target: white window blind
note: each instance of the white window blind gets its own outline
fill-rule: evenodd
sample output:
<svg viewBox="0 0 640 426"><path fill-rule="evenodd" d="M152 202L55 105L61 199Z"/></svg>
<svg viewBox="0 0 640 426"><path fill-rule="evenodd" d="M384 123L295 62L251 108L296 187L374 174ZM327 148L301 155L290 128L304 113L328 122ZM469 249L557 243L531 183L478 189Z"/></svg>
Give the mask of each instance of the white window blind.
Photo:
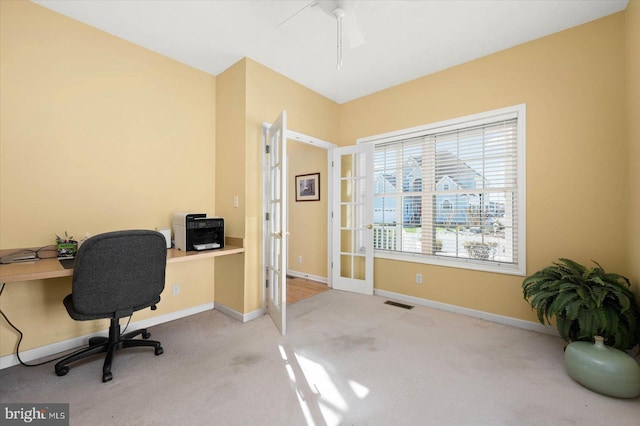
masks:
<svg viewBox="0 0 640 426"><path fill-rule="evenodd" d="M524 207L524 151L524 115L524 105L515 111L509 110L466 118L396 133L371 140L375 145L374 245L377 255L408 255L446 264L481 269L489 265L489 270L505 269L510 273L524 273Z"/></svg>

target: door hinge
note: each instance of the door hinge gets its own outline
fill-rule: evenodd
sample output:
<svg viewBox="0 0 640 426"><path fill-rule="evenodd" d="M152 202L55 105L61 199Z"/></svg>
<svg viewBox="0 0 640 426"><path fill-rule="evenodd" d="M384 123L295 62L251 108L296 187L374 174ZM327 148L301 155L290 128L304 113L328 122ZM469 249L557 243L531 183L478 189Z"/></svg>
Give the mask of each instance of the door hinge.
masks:
<svg viewBox="0 0 640 426"><path fill-rule="evenodd" d="M270 153L270 145L265 145L265 153L268 154Z"/></svg>
<svg viewBox="0 0 640 426"><path fill-rule="evenodd" d="M269 280L267 280L269 279L265 280L265 287L268 288L269 288Z"/></svg>
<svg viewBox="0 0 640 426"><path fill-rule="evenodd" d="M270 216L269 212L268 211L265 215L265 220L268 221Z"/></svg>
<svg viewBox="0 0 640 426"><path fill-rule="evenodd" d="M334 161L332 159L331 165L333 169L334 166Z"/></svg>

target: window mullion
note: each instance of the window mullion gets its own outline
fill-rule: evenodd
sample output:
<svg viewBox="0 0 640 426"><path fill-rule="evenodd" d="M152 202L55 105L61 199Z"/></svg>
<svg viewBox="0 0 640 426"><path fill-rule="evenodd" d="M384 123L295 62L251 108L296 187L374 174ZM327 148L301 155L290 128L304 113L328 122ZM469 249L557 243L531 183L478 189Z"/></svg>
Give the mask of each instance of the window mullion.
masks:
<svg viewBox="0 0 640 426"><path fill-rule="evenodd" d="M421 245L422 253L429 254L436 254L436 250L439 246L436 240L436 232L434 220L434 208L432 195L435 190L435 168L436 148L434 139L426 136L423 140L423 146L421 164L422 185L421 208Z"/></svg>

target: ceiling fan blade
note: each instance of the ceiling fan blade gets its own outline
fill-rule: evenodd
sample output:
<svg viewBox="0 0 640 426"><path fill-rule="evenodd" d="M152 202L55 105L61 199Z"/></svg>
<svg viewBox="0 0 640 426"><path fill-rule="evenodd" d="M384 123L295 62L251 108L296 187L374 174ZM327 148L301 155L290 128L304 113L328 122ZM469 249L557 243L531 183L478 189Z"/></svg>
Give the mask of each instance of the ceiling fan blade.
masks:
<svg viewBox="0 0 640 426"><path fill-rule="evenodd" d="M318 4L319 0L312 0L300 9L288 17L283 21L275 27L276 29L280 27L292 19L306 9L310 7L314 6Z"/></svg>
<svg viewBox="0 0 640 426"><path fill-rule="evenodd" d="M346 15L343 19L343 28L347 39L349 43L350 48L356 48L364 44L365 42L364 36L361 30L357 20L356 15L352 13L353 14Z"/></svg>

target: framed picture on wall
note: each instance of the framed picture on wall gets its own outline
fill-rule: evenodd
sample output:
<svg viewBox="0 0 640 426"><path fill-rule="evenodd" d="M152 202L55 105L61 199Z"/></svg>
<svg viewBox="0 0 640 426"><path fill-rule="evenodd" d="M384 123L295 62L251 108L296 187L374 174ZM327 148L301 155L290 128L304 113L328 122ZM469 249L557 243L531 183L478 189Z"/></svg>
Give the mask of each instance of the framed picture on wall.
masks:
<svg viewBox="0 0 640 426"><path fill-rule="evenodd" d="M296 192L296 201L320 201L320 173L312 173L314 174L297 175L295 176Z"/></svg>

